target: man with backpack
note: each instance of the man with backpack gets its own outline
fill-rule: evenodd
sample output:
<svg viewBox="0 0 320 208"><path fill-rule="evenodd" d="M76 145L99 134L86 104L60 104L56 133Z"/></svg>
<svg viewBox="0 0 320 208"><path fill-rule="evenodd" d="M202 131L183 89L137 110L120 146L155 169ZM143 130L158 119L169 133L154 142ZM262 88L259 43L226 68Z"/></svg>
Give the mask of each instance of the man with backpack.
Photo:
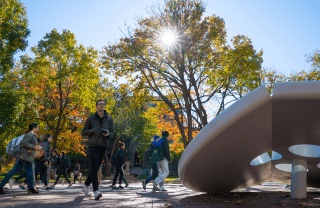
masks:
<svg viewBox="0 0 320 208"><path fill-rule="evenodd" d="M97 110L95 114L88 117L85 123L84 127L82 131L82 136L88 136L88 151L90 156L91 162L91 170L88 176L82 189L86 196L90 196L88 185L92 184L95 197L96 200L100 199L103 195L99 192L98 185L98 174L97 174L109 145L109 138L113 137L114 131L114 127L113 120L108 114L105 110L105 105L106 105L104 100L98 100L96 103Z"/></svg>
<svg viewBox="0 0 320 208"><path fill-rule="evenodd" d="M154 180L153 181L153 185L155 190L162 191L166 191L163 186L165 178L169 175L169 162L171 159L169 148L169 144L168 140L169 134L167 131L163 131L165 132L162 132L162 138L159 140L162 140L160 146L157 150L156 155L157 153L157 158L161 160L157 162L158 172L159 176ZM157 185L159 185L159 189L158 187Z"/></svg>
<svg viewBox="0 0 320 208"><path fill-rule="evenodd" d="M37 189L37 188L34 187L33 178L33 169L32 164L34 161L36 153L36 151L40 151L41 148L37 146L37 134L39 131L39 125L35 123L30 123L28 131L24 136L21 143L21 148L18 153L17 156L17 160L13 168L4 178L1 182L0 185L0 194L6 194L8 189L4 188L4 187L7 182L11 179L14 174L18 172L24 167L26 172L26 176L28 185L28 193L35 193L35 194L39 193Z"/></svg>
<svg viewBox="0 0 320 208"><path fill-rule="evenodd" d="M146 149L145 156L145 162L146 164L150 164L151 168L151 170L149 176L146 180L142 181L142 185L144 190L146 190L146 186L151 180L155 180L155 179L158 175L158 173L157 162L162 160L162 158L159 158L157 152L161 145L162 141L162 139L157 135L156 134L153 138L154 140L150 145L148 152Z"/></svg>

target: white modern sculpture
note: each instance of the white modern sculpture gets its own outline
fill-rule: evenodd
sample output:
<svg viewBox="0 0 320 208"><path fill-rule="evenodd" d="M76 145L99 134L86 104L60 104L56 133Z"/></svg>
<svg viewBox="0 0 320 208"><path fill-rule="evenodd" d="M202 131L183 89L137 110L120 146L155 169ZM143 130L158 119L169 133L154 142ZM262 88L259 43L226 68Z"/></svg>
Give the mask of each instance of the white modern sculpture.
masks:
<svg viewBox="0 0 320 208"><path fill-rule="evenodd" d="M195 191L204 192L229 191L250 186L272 180L286 183L291 173L291 183L292 187L291 198L306 198L306 186L320 187L320 85L320 81L307 81L305 82L293 82L275 83L272 98L263 85L245 96L224 111L205 126L186 148L180 160L178 170L180 179L186 187ZM268 158L267 151L273 151L272 158ZM291 166L291 170L281 168Z"/></svg>

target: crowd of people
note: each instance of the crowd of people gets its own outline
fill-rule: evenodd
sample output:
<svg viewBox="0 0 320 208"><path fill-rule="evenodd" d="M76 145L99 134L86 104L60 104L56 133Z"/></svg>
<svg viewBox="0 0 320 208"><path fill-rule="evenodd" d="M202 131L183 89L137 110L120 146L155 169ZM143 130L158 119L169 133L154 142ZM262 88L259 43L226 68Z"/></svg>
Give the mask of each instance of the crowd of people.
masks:
<svg viewBox="0 0 320 208"><path fill-rule="evenodd" d="M38 136L39 125L35 123L31 123L20 144L20 150L17 155L15 164L13 168L4 178L0 184L0 194L5 194L9 191L5 186L8 181L10 187L21 178L26 178L19 186L23 191L27 189L28 193L40 193L34 182L37 181L43 183L46 190L54 189L58 182L64 182L59 178L63 175L68 184L68 188L73 185L67 176L67 171L71 166L70 159L66 158L66 154L63 150L59 154L56 149L51 150L52 134L44 134L41 140ZM81 134L88 137L88 151L91 162L90 172L86 179L82 190L86 196L91 196L89 186L92 185L95 200L101 199L102 195L99 191L99 187L102 177L102 163L107 151L109 144L109 140L114 134L114 127L113 120L105 110L105 100L98 100L96 103L97 110L95 114L88 117ZM151 168L149 178L142 182L142 186L146 191L146 185L152 181L154 190L161 191L166 191L164 187L164 180L169 174L169 166L170 156L168 139L170 134L166 131L164 131L161 138L155 135L149 149L148 159L150 159ZM125 162L128 155L123 142L119 141L117 150L113 155L111 159L111 163L114 167L115 172L113 181L111 185L112 189L123 189L122 180L128 187L128 182L125 180L123 168ZM81 184L81 173L80 164L77 164L73 170L74 183L79 180ZM16 173L20 172L24 167L25 173L16 178L12 178ZM53 185L49 186L50 179L56 180ZM116 182L119 177L119 186L116 188ZM38 179L38 174L41 177Z"/></svg>

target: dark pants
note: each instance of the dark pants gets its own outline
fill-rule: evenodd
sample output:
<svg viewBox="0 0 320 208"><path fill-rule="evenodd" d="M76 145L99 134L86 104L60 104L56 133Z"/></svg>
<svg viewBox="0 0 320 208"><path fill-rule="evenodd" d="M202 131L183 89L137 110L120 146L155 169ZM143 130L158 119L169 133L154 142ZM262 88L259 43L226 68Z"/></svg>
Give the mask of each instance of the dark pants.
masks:
<svg viewBox="0 0 320 208"><path fill-rule="evenodd" d="M155 177L156 179L158 175L158 171L157 164L153 164L152 167L152 175L148 177L145 181L145 184L148 184L151 180L155 180Z"/></svg>
<svg viewBox="0 0 320 208"><path fill-rule="evenodd" d="M68 178L66 174L66 169L61 169L58 174L58 175L54 184L55 186L58 182L58 180L59 180L61 175L63 175L65 179L66 179L69 184L72 182L68 179Z"/></svg>
<svg viewBox="0 0 320 208"><path fill-rule="evenodd" d="M107 150L107 147L99 146L89 146L88 149L90 155L91 163L91 169L89 174L85 182L85 185L88 186L92 183L93 188L93 192L94 191L100 190L98 188L98 178L97 174L102 162L104 157Z"/></svg>
<svg viewBox="0 0 320 208"><path fill-rule="evenodd" d="M45 165L45 161L34 160L36 161L34 161L35 167L35 176L37 179L37 175L40 174L40 180L46 185L48 185L47 180L47 166ZM26 174L25 173L21 175L15 179L17 181L22 178L26 177ZM24 183L27 183L27 179L26 180L25 178Z"/></svg>
<svg viewBox="0 0 320 208"><path fill-rule="evenodd" d="M79 180L78 178L78 175L74 175L74 183L78 180L81 182L80 178Z"/></svg>
<svg viewBox="0 0 320 208"><path fill-rule="evenodd" d="M117 184L116 183L117 178L119 175L120 174L119 180L119 184L120 186L123 178L123 171L121 166L116 166L116 168L115 166L116 170L113 181L113 185Z"/></svg>
<svg viewBox="0 0 320 208"><path fill-rule="evenodd" d="M33 188L33 172L32 163L24 160L19 159L14 166L14 167L5 177L1 182L0 186L3 187L4 187L7 182L12 178L12 176L18 172L24 167L26 172L26 177L28 185L28 188Z"/></svg>

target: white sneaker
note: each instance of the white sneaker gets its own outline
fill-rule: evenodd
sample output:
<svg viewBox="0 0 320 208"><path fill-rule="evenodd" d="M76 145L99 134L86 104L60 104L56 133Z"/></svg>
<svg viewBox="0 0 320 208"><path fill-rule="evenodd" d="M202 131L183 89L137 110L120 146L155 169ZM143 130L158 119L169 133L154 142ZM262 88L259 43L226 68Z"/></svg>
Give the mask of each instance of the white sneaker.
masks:
<svg viewBox="0 0 320 208"><path fill-rule="evenodd" d="M90 196L92 195L90 194L89 193L89 189L85 184L82 188L83 193L84 191L85 196L91 197Z"/></svg>
<svg viewBox="0 0 320 208"><path fill-rule="evenodd" d="M95 196L95 200L99 200L102 196L102 194L98 191L96 191L94 192Z"/></svg>
<svg viewBox="0 0 320 208"><path fill-rule="evenodd" d="M10 188L12 188L12 187L14 183L12 179L11 180L10 178L9 183Z"/></svg>

